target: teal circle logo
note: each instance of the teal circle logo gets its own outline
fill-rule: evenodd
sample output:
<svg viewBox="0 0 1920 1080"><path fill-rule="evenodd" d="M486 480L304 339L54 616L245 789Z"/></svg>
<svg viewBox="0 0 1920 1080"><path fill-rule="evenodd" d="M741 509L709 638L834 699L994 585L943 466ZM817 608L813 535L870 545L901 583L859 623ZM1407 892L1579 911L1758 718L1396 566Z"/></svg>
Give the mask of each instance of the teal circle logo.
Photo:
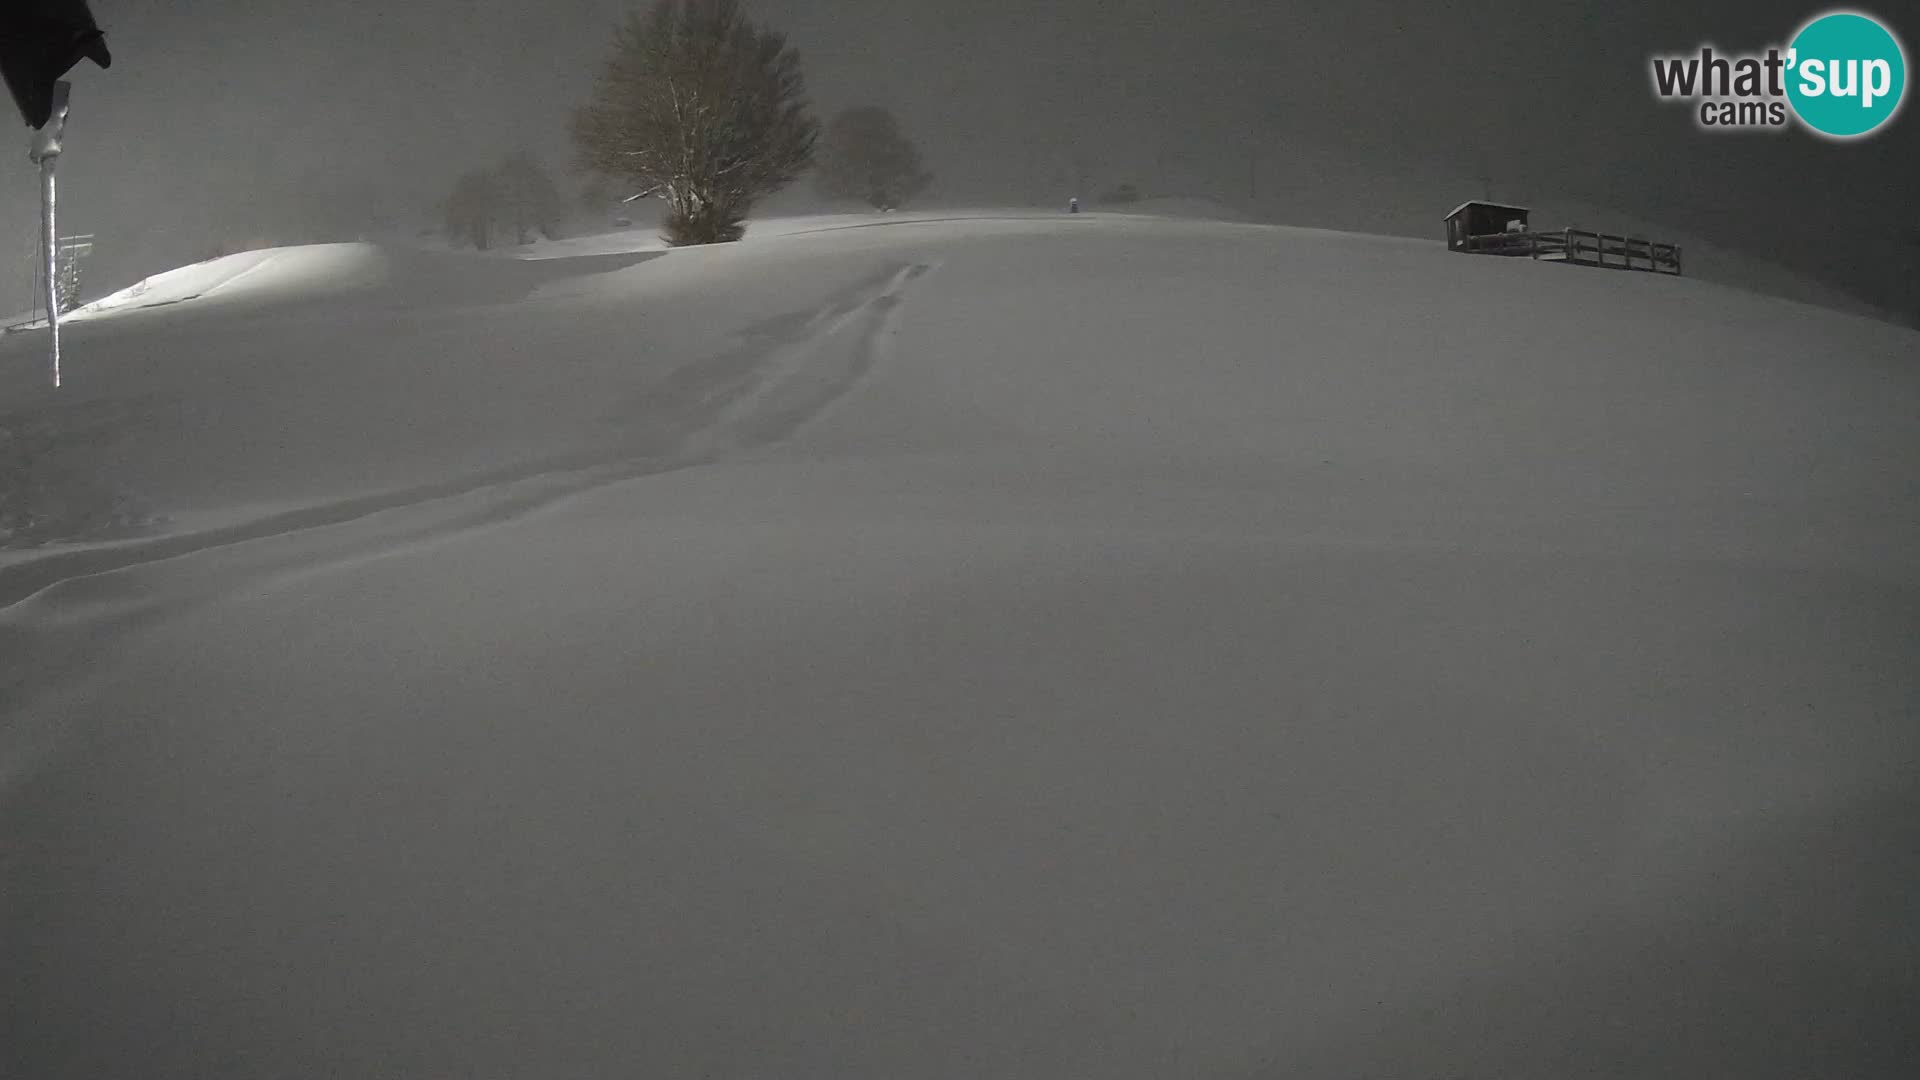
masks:
<svg viewBox="0 0 1920 1080"><path fill-rule="evenodd" d="M1787 95L1797 116L1815 132L1842 140L1865 135L1887 123L1900 109L1906 90L1906 58L1900 43L1888 28L1872 17L1850 12L1835 12L1814 19L1802 29L1790 45Z"/></svg>

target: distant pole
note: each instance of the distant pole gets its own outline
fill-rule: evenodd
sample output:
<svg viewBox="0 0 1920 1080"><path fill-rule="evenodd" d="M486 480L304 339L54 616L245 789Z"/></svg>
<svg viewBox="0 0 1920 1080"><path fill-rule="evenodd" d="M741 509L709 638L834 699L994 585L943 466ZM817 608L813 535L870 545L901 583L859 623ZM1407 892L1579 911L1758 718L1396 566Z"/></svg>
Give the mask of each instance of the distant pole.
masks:
<svg viewBox="0 0 1920 1080"><path fill-rule="evenodd" d="M70 84L64 80L54 83L52 112L47 122L36 132L29 158L39 166L42 180L42 240L52 386L61 387L60 312L55 166L61 150L61 138L69 110Z"/></svg>

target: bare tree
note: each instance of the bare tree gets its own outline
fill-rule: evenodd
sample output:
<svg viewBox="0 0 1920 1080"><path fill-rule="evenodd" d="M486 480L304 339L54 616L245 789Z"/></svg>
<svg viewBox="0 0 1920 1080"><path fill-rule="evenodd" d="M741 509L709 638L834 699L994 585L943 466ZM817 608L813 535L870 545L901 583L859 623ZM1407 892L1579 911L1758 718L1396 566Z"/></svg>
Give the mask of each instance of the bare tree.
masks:
<svg viewBox="0 0 1920 1080"><path fill-rule="evenodd" d="M496 169L495 177L502 217L513 229L518 243L523 245L531 242L534 229L549 239L558 239L560 221L564 213L562 196L557 186L532 154L522 151L507 156Z"/></svg>
<svg viewBox="0 0 1920 1080"><path fill-rule="evenodd" d="M492 227L500 211L500 186L496 174L486 170L475 170L460 176L446 203L445 225L449 240L455 243L471 243L476 249L487 250L491 245Z"/></svg>
<svg viewBox="0 0 1920 1080"><path fill-rule="evenodd" d="M934 177L924 169L917 147L900 131L896 118L885 108L869 106L845 109L828 126L821 143L819 169L815 177L820 193L831 198L861 199L878 210L893 210L925 191Z"/></svg>
<svg viewBox="0 0 1920 1080"><path fill-rule="evenodd" d="M810 165L819 125L810 117L797 53L783 35L757 26L743 14L737 0L658 0L649 11L633 13L617 32L614 52L596 84L591 100L574 117L573 132L583 167L664 199L669 206L665 240L676 245L738 240L754 201L791 183Z"/></svg>

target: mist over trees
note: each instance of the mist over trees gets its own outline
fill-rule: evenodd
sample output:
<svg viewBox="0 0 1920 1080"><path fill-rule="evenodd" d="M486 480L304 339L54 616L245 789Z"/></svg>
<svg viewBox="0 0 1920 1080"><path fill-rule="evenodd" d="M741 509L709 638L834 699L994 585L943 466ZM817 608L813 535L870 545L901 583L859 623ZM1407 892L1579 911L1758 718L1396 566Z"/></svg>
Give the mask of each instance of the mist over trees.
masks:
<svg viewBox="0 0 1920 1080"><path fill-rule="evenodd" d="M934 178L924 168L917 146L901 132L897 119L887 110L873 105L845 109L831 121L821 142L816 183L819 193L830 198L862 200L877 210L894 210L925 191Z"/></svg>
<svg viewBox="0 0 1920 1080"><path fill-rule="evenodd" d="M474 170L460 176L446 200L444 226L450 243L470 245L483 252L494 245L497 228L502 228L517 244L531 243L536 231L549 239L558 238L566 204L555 183L534 156L522 150L508 155L492 169Z"/></svg>
<svg viewBox="0 0 1920 1080"><path fill-rule="evenodd" d="M549 239L557 239L564 214L564 200L556 184L532 154L522 151L507 156L496 169L495 177L501 220L510 227L518 244L531 243L535 230Z"/></svg>
<svg viewBox="0 0 1920 1080"><path fill-rule="evenodd" d="M668 205L664 239L675 246L738 240L754 201L791 183L811 165L819 125L810 115L797 51L787 45L784 35L757 25L745 16L736 0L658 0L648 11L633 13L616 32L615 46L588 102L574 117L573 134L583 168L663 199Z"/></svg>
<svg viewBox="0 0 1920 1080"><path fill-rule="evenodd" d="M492 232L499 201L497 177L489 170L475 170L464 174L459 178L447 200L445 210L445 226L449 241L456 244L469 244L479 250L488 250L492 245Z"/></svg>

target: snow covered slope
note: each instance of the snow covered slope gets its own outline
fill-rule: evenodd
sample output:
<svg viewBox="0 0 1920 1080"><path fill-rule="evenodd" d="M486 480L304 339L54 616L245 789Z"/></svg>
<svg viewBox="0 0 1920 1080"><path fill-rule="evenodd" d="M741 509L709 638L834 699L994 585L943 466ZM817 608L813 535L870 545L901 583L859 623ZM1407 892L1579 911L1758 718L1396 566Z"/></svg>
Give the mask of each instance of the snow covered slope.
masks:
<svg viewBox="0 0 1920 1080"><path fill-rule="evenodd" d="M235 297L336 291L379 281L384 263L379 250L368 244L331 244L297 248L278 248L236 253L152 276L131 287L81 307L67 317L79 322L99 314L196 301L212 303Z"/></svg>
<svg viewBox="0 0 1920 1080"><path fill-rule="evenodd" d="M1916 964L1920 643L1920 334L1699 282L1447 254L1430 243L1271 227L1090 214L917 221L796 232L634 262L426 259L382 269L375 288L118 314L75 326L69 391L37 390L31 342L0 344L7 425L42 427L60 464L136 492L170 520L163 535L16 554L0 568L0 1031L0 1075L61 1076L1910 1076L1920 1056L1907 1022Z"/></svg>

